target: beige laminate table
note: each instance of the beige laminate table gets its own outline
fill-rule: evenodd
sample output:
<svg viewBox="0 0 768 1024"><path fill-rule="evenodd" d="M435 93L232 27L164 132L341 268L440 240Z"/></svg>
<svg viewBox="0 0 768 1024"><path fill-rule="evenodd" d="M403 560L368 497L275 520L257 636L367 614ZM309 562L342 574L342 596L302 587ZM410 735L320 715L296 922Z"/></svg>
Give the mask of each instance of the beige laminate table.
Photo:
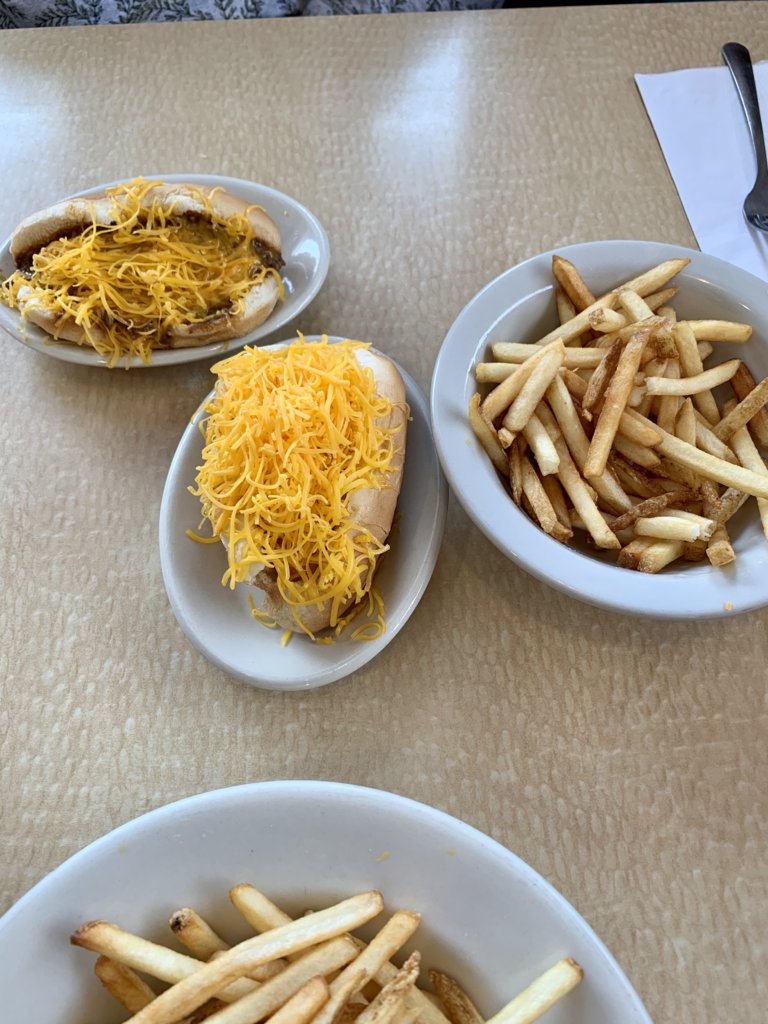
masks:
<svg viewBox="0 0 768 1024"><path fill-rule="evenodd" d="M768 611L712 622L655 622L606 614L568 599L504 561L452 501L444 544L432 583L410 623L377 660L345 681L314 692L281 694L247 688L209 664L184 638L165 598L156 543L159 502L169 461L189 416L209 387L208 363L145 372L99 371L56 362L2 338L6 413L2 444L0 827L0 911L74 851L120 823L185 795L254 779L335 779L392 790L448 810L509 846L560 889L608 943L658 1022L764 1021L768 1002L768 803L765 696ZM720 43L733 38L749 43L755 58L768 58L768 6L734 2L263 22L9 31L0 35L0 237L27 212L100 181L159 171L215 172L270 184L300 199L320 216L330 235L333 262L326 286L296 326L369 339L396 357L427 390L440 343L453 318L480 286L521 259L557 245L608 236L695 244L634 84L632 73L718 63Z"/></svg>

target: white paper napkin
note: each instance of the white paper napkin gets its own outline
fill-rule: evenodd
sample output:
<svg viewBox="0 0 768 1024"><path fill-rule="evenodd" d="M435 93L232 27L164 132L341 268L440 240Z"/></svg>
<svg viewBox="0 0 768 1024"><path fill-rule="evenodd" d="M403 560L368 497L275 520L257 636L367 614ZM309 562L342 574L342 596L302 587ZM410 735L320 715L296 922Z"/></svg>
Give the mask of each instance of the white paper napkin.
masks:
<svg viewBox="0 0 768 1024"><path fill-rule="evenodd" d="M722 258L768 281L768 235L750 226L742 215L743 200L755 182L756 166L745 117L729 70L723 66L679 71L660 74L637 74L635 79L695 236L702 251ZM755 64L755 75L764 123L768 134L768 63Z"/></svg>

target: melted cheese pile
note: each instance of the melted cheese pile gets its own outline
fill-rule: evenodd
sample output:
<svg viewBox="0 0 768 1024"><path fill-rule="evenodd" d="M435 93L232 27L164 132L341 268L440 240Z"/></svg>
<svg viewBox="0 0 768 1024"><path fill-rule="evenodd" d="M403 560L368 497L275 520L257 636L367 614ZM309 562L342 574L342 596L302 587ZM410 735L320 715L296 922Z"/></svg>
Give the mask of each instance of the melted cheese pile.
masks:
<svg viewBox="0 0 768 1024"><path fill-rule="evenodd" d="M376 422L392 413L392 404L377 394L373 371L359 364L354 352L367 346L352 341L308 343L302 338L277 352L248 348L211 368L220 378L201 425L206 444L192 493L200 497L204 516L227 547L228 567L221 582L231 587L250 578L256 566L275 570L280 596L293 609L298 629L310 635L294 610L331 601L330 627L342 624L341 613L351 599L355 604L370 592L375 562L388 547L350 518L347 509L351 496L365 488L382 489L395 449L394 430Z"/></svg>
<svg viewBox="0 0 768 1024"><path fill-rule="evenodd" d="M245 293L271 273L277 280L282 293L282 282L276 270L263 266L252 248L254 232L247 216L235 215L225 220L215 215L209 197L200 191L197 196L206 209L206 218L178 215L155 199L146 200L147 192L162 182L138 180L107 190L114 203L110 212L114 225L89 224L78 236L54 240L33 256L31 276L20 270L0 285L0 299L23 312L26 298L19 289L32 288L34 308L51 311L82 327L88 343L113 366L123 357L137 356L147 364L153 348L162 346L169 330L178 325L200 323L219 311L242 312Z"/></svg>

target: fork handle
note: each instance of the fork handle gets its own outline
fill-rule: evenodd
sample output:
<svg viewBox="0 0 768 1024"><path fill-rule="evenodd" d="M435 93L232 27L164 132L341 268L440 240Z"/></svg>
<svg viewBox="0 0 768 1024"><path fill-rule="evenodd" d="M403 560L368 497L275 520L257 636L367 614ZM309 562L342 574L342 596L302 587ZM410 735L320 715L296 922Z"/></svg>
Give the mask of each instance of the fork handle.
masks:
<svg viewBox="0 0 768 1024"><path fill-rule="evenodd" d="M722 47L721 54L731 73L745 114L755 154L757 165L758 179L768 180L768 163L766 155L763 127L751 57L748 49L740 43L729 42Z"/></svg>

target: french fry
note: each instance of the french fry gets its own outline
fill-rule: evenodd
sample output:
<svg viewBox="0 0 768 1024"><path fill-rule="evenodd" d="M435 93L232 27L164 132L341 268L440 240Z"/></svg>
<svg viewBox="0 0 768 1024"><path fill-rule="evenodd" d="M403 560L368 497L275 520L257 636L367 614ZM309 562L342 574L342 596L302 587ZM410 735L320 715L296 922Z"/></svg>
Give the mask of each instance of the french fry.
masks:
<svg viewBox="0 0 768 1024"><path fill-rule="evenodd" d="M519 436L508 449L508 459L509 477L513 499L516 505L520 506L522 501L522 471L521 467L522 447Z"/></svg>
<svg viewBox="0 0 768 1024"><path fill-rule="evenodd" d="M651 538L645 537L636 537L620 549L617 561L617 565L622 568L633 570L638 570L640 559L645 552L654 545L655 541Z"/></svg>
<svg viewBox="0 0 768 1024"><path fill-rule="evenodd" d="M681 405L676 420L674 432L677 437L695 447L696 441L696 419L691 398L687 398ZM667 431L671 433L674 431Z"/></svg>
<svg viewBox="0 0 768 1024"><path fill-rule="evenodd" d="M619 432L629 440L647 447L653 447L660 439L661 435L655 428L648 426L648 421L644 419L635 419L631 410L626 410L619 421ZM561 370L560 376L571 394L582 403L588 384L571 371Z"/></svg>
<svg viewBox="0 0 768 1024"><path fill-rule="evenodd" d="M559 481L556 476L551 475L542 478L542 485L554 509L560 524L571 534L570 519L563 491Z"/></svg>
<svg viewBox="0 0 768 1024"><path fill-rule="evenodd" d="M552 346L547 356L539 362L505 414L502 422L505 428L515 434L520 432L533 414L546 391L562 364L565 352L564 345Z"/></svg>
<svg viewBox="0 0 768 1024"><path fill-rule="evenodd" d="M620 305L624 308L631 322L637 322L653 316L653 311L635 290L628 289L623 289L619 294L618 300Z"/></svg>
<svg viewBox="0 0 768 1024"><path fill-rule="evenodd" d="M410 955L401 968L390 981L386 983L378 994L356 1019L360 1024L389 1024L404 1005L408 994L413 990L419 972L420 962L420 954L415 951Z"/></svg>
<svg viewBox="0 0 768 1024"><path fill-rule="evenodd" d="M559 338L550 345L543 348L528 358L524 362L515 373L506 379L490 393L482 403L481 410L487 421L493 422L506 410L510 407L541 362L550 358L551 351L559 351L564 355L565 348ZM500 358L497 354L497 346L493 346L494 358Z"/></svg>
<svg viewBox="0 0 768 1024"><path fill-rule="evenodd" d="M408 911L397 911L352 963L345 968L331 984L331 997L324 1007L316 1016L314 1024L332 1024L337 1014L349 998L361 990L406 942L417 928L420 918L418 914Z"/></svg>
<svg viewBox="0 0 768 1024"><path fill-rule="evenodd" d="M621 546L619 540L607 525L571 457L562 435L554 441L560 460L559 479L595 543L599 548L617 549Z"/></svg>
<svg viewBox="0 0 768 1024"><path fill-rule="evenodd" d="M731 439L735 452L742 466L751 470L761 475L768 476L768 468L759 453L747 429L743 427L734 433ZM768 540L768 502L763 498L757 498L758 508L764 533Z"/></svg>
<svg viewBox="0 0 768 1024"><path fill-rule="evenodd" d="M125 1009L134 1014L147 1005L155 998L156 993L143 979L130 968L104 955L98 957L94 965L95 974L113 997L118 1000Z"/></svg>
<svg viewBox="0 0 768 1024"><path fill-rule="evenodd" d="M583 974L581 967L569 957L560 961L543 974L489 1020L487 1024L530 1024L539 1019L542 1015L576 986L581 981Z"/></svg>
<svg viewBox="0 0 768 1024"><path fill-rule="evenodd" d="M213 995L221 994L224 988L260 964L294 953L360 926L381 912L384 906L380 892L367 892L343 901L334 906L247 940L232 948L216 959L198 966L193 976L186 977L161 994L133 1018L133 1024L170 1024L195 1010Z"/></svg>
<svg viewBox="0 0 768 1024"><path fill-rule="evenodd" d="M480 395L475 393L470 401L468 413L469 422L475 435L496 468L503 475L507 474L507 457L495 432L480 411Z"/></svg>
<svg viewBox="0 0 768 1024"><path fill-rule="evenodd" d="M657 451L673 460L683 467L687 468L700 475L729 487L734 487L745 492L759 497L768 498L768 481L759 474L706 453L664 432L661 440L657 447Z"/></svg>
<svg viewBox="0 0 768 1024"><path fill-rule="evenodd" d="M493 345L492 352L498 363L481 363L476 366L475 373L478 383L495 383L490 380L481 381L481 377L501 375L503 380L516 365L523 364L534 356L540 356L541 347L529 344L500 342ZM563 357L563 365L573 369L591 369L598 365L604 354L603 349L588 347L586 348L566 348ZM503 377L497 366L508 367Z"/></svg>
<svg viewBox="0 0 768 1024"><path fill-rule="evenodd" d="M734 359L725 362L693 376L676 379L665 377L646 377L645 384L648 393L656 395L693 396L712 389L730 380L737 370L740 360Z"/></svg>
<svg viewBox="0 0 768 1024"><path fill-rule="evenodd" d="M623 342L618 338L605 353L603 358L588 382L582 400L582 408L590 419L592 411L603 398L608 385L614 374L623 350Z"/></svg>
<svg viewBox="0 0 768 1024"><path fill-rule="evenodd" d="M619 330L627 325L627 318L621 314L608 308L598 308L589 314L589 324L591 329L600 333L608 333Z"/></svg>
<svg viewBox="0 0 768 1024"><path fill-rule="evenodd" d="M349 936L341 936L314 947L300 956L294 958L282 972L263 984L257 990L220 1010L210 1019L209 1024L251 1024L255 1021L259 1021L273 1013L308 981L318 975L327 976L343 967L357 956L358 948Z"/></svg>
<svg viewBox="0 0 768 1024"><path fill-rule="evenodd" d="M745 400L756 387L757 383L746 365L743 362L729 383L740 402ZM768 448L768 409L762 407L749 422L749 428L758 443L763 447Z"/></svg>
<svg viewBox="0 0 768 1024"><path fill-rule="evenodd" d="M601 411L596 424L583 474L588 478L600 476L605 470L610 450L617 432L620 418L625 408L632 386L634 376L638 369L644 348L649 336L647 329L639 328L627 343L622 352L615 371L606 390Z"/></svg>
<svg viewBox="0 0 768 1024"><path fill-rule="evenodd" d="M687 321L679 321L673 328L673 333L681 368L682 375L687 378L694 377L704 372L694 333ZM703 414L711 424L715 424L720 418L718 408L714 398L708 391L702 391L694 396L694 404Z"/></svg>
<svg viewBox="0 0 768 1024"><path fill-rule="evenodd" d="M558 255L553 255L552 260L552 268L553 276L569 299L577 312L587 309L595 303L595 297L587 286L574 264L570 261Z"/></svg>
<svg viewBox="0 0 768 1024"><path fill-rule="evenodd" d="M316 976L304 984L280 1009L269 1018L269 1024L308 1024L315 1016L323 1005L328 1001L330 994L329 985L323 977Z"/></svg>
<svg viewBox="0 0 768 1024"><path fill-rule="evenodd" d="M560 376L554 379L547 392L547 398L550 404L551 412L544 406L540 408L540 417L550 437L556 436L557 430L561 432L578 468L581 473L589 451L589 440L580 421L578 413L568 390ZM611 510L621 512L631 507L631 502L612 472L607 470L601 476L593 479L591 485L602 500ZM553 413L556 422L551 421Z"/></svg>
<svg viewBox="0 0 768 1024"><path fill-rule="evenodd" d="M735 561L736 555L730 541L726 527L719 524L708 544L706 551L707 557L713 566L721 567L729 564Z"/></svg>
<svg viewBox="0 0 768 1024"><path fill-rule="evenodd" d="M694 409L696 440L697 446L706 452L725 461L736 463L737 459L729 445L722 441L707 424L706 419Z"/></svg>
<svg viewBox="0 0 768 1024"><path fill-rule="evenodd" d="M649 498L635 506L630 510L617 517L611 525L614 532L622 531L632 526L640 518L650 518L662 514L673 506L687 503L698 498L697 492L689 490L674 494L669 492Z"/></svg>
<svg viewBox="0 0 768 1024"><path fill-rule="evenodd" d="M429 970L429 978L445 1010L451 1024L484 1024L483 1018L469 997L455 980L448 975L436 970Z"/></svg>
<svg viewBox="0 0 768 1024"><path fill-rule="evenodd" d="M555 292L556 304L559 322L564 323L573 318L577 311L572 301L561 287L557 287Z"/></svg>
<svg viewBox="0 0 768 1024"><path fill-rule="evenodd" d="M133 969L167 982L178 983L196 974L203 966L198 960L125 931L110 923L102 921L94 921L81 926L71 937L71 943L115 960ZM227 988L227 981L211 995L216 994L225 1001L233 1001L253 991L257 985L244 978L240 978ZM202 1004L203 1000L191 1010Z"/></svg>
<svg viewBox="0 0 768 1024"><path fill-rule="evenodd" d="M550 437L536 413L533 413L523 428L522 433L535 457L542 477L556 473L559 468L559 458Z"/></svg>
<svg viewBox="0 0 768 1024"><path fill-rule="evenodd" d="M227 949L228 945L204 920L198 913L191 908L182 908L172 914L169 921L169 926L181 943L197 958L201 960L207 960L215 953Z"/></svg>
<svg viewBox="0 0 768 1024"><path fill-rule="evenodd" d="M535 517L544 532L562 541L570 539L571 531L567 530L560 524L555 511L540 480L529 459L523 455L521 463L522 489L532 508Z"/></svg>
<svg viewBox="0 0 768 1024"><path fill-rule="evenodd" d="M706 341L711 342L716 341L742 344L749 340L752 334L752 329L750 325L743 323L715 320L688 320L687 322L697 341Z"/></svg>
<svg viewBox="0 0 768 1024"><path fill-rule="evenodd" d="M678 288L672 287L645 296L645 301L651 310L660 315L665 316L660 312L672 298L676 295L679 290Z"/></svg>
<svg viewBox="0 0 768 1024"><path fill-rule="evenodd" d="M663 396L658 403L656 421L660 427L670 433L675 433L677 415L684 399L673 396ZM670 379L678 379L680 375L679 361L674 358L666 361L663 377Z"/></svg>
<svg viewBox="0 0 768 1024"><path fill-rule="evenodd" d="M641 446L627 440L617 433L613 441L614 448L626 458L638 465L646 468L652 468L659 465L660 461L659 457L652 448Z"/></svg>
<svg viewBox="0 0 768 1024"><path fill-rule="evenodd" d="M714 532L717 524L712 520L700 516L690 515L684 516L678 512L672 511L667 514L638 519L635 524L635 532L637 536L648 536L668 540L675 540L691 542L701 540L709 540Z"/></svg>
<svg viewBox="0 0 768 1024"><path fill-rule="evenodd" d="M657 540L640 554L637 567L638 571L650 574L656 573L679 558L683 552L683 542L678 540Z"/></svg>
<svg viewBox="0 0 768 1024"><path fill-rule="evenodd" d="M713 428L713 432L723 441L727 441L730 436L749 423L761 412L765 411L765 406L768 401L768 376L758 384ZM738 360L740 366L744 365Z"/></svg>

